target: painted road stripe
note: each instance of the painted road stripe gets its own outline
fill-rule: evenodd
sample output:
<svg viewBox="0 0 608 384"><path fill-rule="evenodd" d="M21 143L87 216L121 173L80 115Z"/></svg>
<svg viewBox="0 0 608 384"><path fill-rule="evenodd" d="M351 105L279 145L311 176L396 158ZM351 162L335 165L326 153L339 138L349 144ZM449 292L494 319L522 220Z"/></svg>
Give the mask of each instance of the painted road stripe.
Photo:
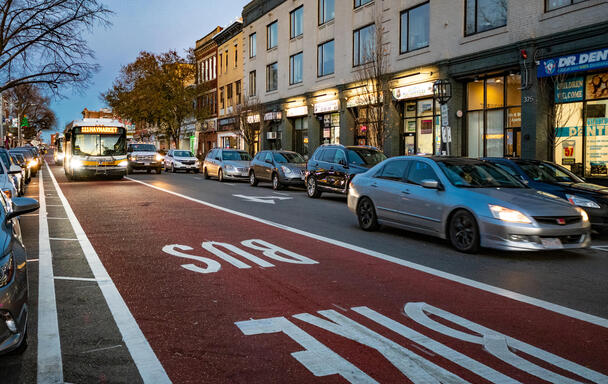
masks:
<svg viewBox="0 0 608 384"><path fill-rule="evenodd" d="M56 280L61 280L78 281L82 281L97 282L98 280L94 278L90 278L74 277L56 276L53 278Z"/></svg>
<svg viewBox="0 0 608 384"><path fill-rule="evenodd" d="M225 212L294 233L360 253L397 264L462 284L528 304L583 321L603 327L608 329L608 319L586 313L539 299L477 281L422 265L411 262L378 252L354 245L308 232L237 211L204 201L159 187L145 182L126 177L129 180L163 192Z"/></svg>
<svg viewBox="0 0 608 384"><path fill-rule="evenodd" d="M47 162L47 168L58 195L61 201L92 272L98 283L118 328L140 374L144 383L172 383L133 316L101 261L97 253L90 242L61 189Z"/></svg>
<svg viewBox="0 0 608 384"><path fill-rule="evenodd" d="M78 239L66 238L50 238L50 240L55 241L78 241Z"/></svg>
<svg viewBox="0 0 608 384"><path fill-rule="evenodd" d="M37 360L37 382L41 384L63 383L63 373L62 358L58 324L56 301L51 249L48 224L46 217L46 203L42 172L39 176L39 203L40 207L39 224L39 282L38 313L38 338L37 343L38 347Z"/></svg>
<svg viewBox="0 0 608 384"><path fill-rule="evenodd" d="M603 252L608 252L608 245L604 245L606 246L592 246L591 248L596 250L605 251Z"/></svg>

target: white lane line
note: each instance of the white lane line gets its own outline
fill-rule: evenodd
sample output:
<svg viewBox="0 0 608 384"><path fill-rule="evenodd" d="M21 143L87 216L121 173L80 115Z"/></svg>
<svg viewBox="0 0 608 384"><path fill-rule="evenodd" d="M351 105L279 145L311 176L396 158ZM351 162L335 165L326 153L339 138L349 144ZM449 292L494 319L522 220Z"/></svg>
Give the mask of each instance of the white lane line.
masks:
<svg viewBox="0 0 608 384"><path fill-rule="evenodd" d="M603 252L608 252L608 245L604 245L606 246L592 246L591 248L596 250L605 251Z"/></svg>
<svg viewBox="0 0 608 384"><path fill-rule="evenodd" d="M172 383L160 362L155 354L108 273L79 222L55 178L47 162L46 165L50 176L68 217L92 272L98 283L119 330L144 383Z"/></svg>
<svg viewBox="0 0 608 384"><path fill-rule="evenodd" d="M50 207L62 207L62 205L56 205L48 204L45 206Z"/></svg>
<svg viewBox="0 0 608 384"><path fill-rule="evenodd" d="M97 282L98 280L94 278L89 278L73 277L59 276L55 276L54 279L56 280L60 280L79 281L84 281Z"/></svg>
<svg viewBox="0 0 608 384"><path fill-rule="evenodd" d="M556 304L491 285L415 263L375 251L341 241L329 238L247 214L204 201L143 182L127 177L126 179L169 194L219 210L271 226L327 243L390 262L452 281L488 292L551 311L566 316L603 327L608 329L608 319L586 313Z"/></svg>
<svg viewBox="0 0 608 384"><path fill-rule="evenodd" d="M40 207L39 224L39 269L38 328L37 343L38 347L37 360L37 380L39 384L63 383L63 372L61 347L59 334L52 257L48 224L46 217L46 202L42 172L39 176L39 203Z"/></svg>
<svg viewBox="0 0 608 384"><path fill-rule="evenodd" d="M66 238L50 238L50 240L55 241L78 241L78 239Z"/></svg>
<svg viewBox="0 0 608 384"><path fill-rule="evenodd" d="M39 262L39 259L28 259L25 261L30 262Z"/></svg>
<svg viewBox="0 0 608 384"><path fill-rule="evenodd" d="M68 220L68 218L58 217L47 217L48 220Z"/></svg>

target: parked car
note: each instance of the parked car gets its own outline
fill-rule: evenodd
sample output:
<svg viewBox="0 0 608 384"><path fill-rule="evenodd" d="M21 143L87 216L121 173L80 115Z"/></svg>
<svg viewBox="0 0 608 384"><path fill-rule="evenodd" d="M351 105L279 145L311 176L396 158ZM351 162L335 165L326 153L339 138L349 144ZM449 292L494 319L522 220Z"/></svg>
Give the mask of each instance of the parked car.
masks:
<svg viewBox="0 0 608 384"><path fill-rule="evenodd" d="M34 166L38 172L41 168L44 160L39 150L35 147L30 145L25 145L27 146L17 147L14 149L21 150L25 150L30 152L34 158L35 162Z"/></svg>
<svg viewBox="0 0 608 384"><path fill-rule="evenodd" d="M17 147L10 150L21 153L26 157L28 166L30 168L32 177L36 177L37 173L41 166L41 164L34 151L33 151L27 147Z"/></svg>
<svg viewBox="0 0 608 384"><path fill-rule="evenodd" d="M347 146L332 144L319 146L308 162L305 178L307 193L309 197L314 198L320 197L323 191L347 194L350 182L355 175L362 173L386 159L386 156L376 148L368 146Z"/></svg>
<svg viewBox="0 0 608 384"><path fill-rule="evenodd" d="M8 150L0 147L0 158L8 172L9 175L16 190L16 196L22 196L25 191L25 180L24 173L21 167L16 163L14 161Z"/></svg>
<svg viewBox="0 0 608 384"><path fill-rule="evenodd" d="M271 182L274 190L290 186L304 186L305 173L306 169L306 161L299 153L288 151L268 150L270 151L262 151L257 154L251 162L249 174L250 185L257 186L259 182Z"/></svg>
<svg viewBox="0 0 608 384"><path fill-rule="evenodd" d="M164 168L167 173L170 169L174 173L179 170L183 170L187 172L194 171L192 172L199 173L200 171L200 163L198 159L194 156L192 152L185 150L178 150L172 149L165 155L164 160Z"/></svg>
<svg viewBox="0 0 608 384"><path fill-rule="evenodd" d="M27 165L27 161L25 157L22 153L18 152L14 152L13 150L9 150L10 155L14 158L15 162L23 169L25 177L25 181L27 185L30 182L31 178L31 171L29 167Z"/></svg>
<svg viewBox="0 0 608 384"><path fill-rule="evenodd" d="M130 174L135 170L144 170L150 173L154 169L158 175L161 173L163 164L163 157L157 151L155 145L151 144L137 144L128 144L127 151L127 158L128 162L127 169L127 173Z"/></svg>
<svg viewBox="0 0 608 384"><path fill-rule="evenodd" d="M588 183L562 166L546 161L495 158L488 158L487 160L500 167L512 175L518 178L532 188L558 196L583 209L587 212L593 229L599 231L608 231L608 187Z"/></svg>
<svg viewBox="0 0 608 384"><path fill-rule="evenodd" d="M209 179L211 177L217 177L218 181L222 182L227 179L242 180L247 180L249 177L249 169L252 158L246 151L231 149L221 149L217 148L211 150L206 157L203 166L203 172L205 179Z"/></svg>
<svg viewBox="0 0 608 384"><path fill-rule="evenodd" d="M497 166L489 162L477 159L409 156L390 159L354 178L349 191L348 206L357 216L361 229L374 231L380 223L447 239L458 251L472 253L483 247L511 250L539 250L587 248L590 244L590 222L585 211L555 196L530 188Z"/></svg>
<svg viewBox="0 0 608 384"><path fill-rule="evenodd" d="M2 174L0 177L0 186L5 196L11 199L19 196L20 193L18 183L14 178L15 174L14 172L20 172L20 167L15 166L11 162L10 156L5 148L0 148L0 164L2 168ZM5 164L9 164L8 166ZM15 169L19 168L19 170Z"/></svg>
<svg viewBox="0 0 608 384"><path fill-rule="evenodd" d="M21 231L18 216L36 211L39 207L38 201L33 199L16 197L11 201L0 196L0 219L5 224L0 227L0 235L2 246L0 260L0 354L11 352L22 353L27 346L27 322L29 313L26 253L21 237Z"/></svg>

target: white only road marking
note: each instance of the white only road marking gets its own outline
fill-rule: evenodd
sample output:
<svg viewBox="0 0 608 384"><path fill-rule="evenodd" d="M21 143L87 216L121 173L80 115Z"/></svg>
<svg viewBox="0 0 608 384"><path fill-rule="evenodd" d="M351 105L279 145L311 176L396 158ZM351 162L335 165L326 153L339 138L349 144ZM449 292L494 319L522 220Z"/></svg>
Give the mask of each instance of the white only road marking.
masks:
<svg viewBox="0 0 608 384"><path fill-rule="evenodd" d="M39 278L38 319L37 383L42 384L56 384L63 383L63 374L62 357L58 324L56 301L51 249L48 222L46 216L46 202L42 171L39 176L39 203L40 207L39 224Z"/></svg>
<svg viewBox="0 0 608 384"><path fill-rule="evenodd" d="M274 222L227 208L172 191L144 182L127 177L126 179L175 196L228 213L297 234L373 257L387 261L412 269L416 270L472 287L517 301L525 303L563 315L603 327L608 329L608 319L586 313L556 304L484 283L429 267L404 260L375 251L341 241L329 238Z"/></svg>
<svg viewBox="0 0 608 384"><path fill-rule="evenodd" d="M92 272L95 278L113 316L117 326L130 353L144 383L172 383L130 311L85 233L55 178L47 162L46 164L50 176L61 201Z"/></svg>
<svg viewBox="0 0 608 384"><path fill-rule="evenodd" d="M233 196L247 201L252 202L270 204L275 204L275 200L281 201L285 200L289 200L293 199L292 197L270 196L249 196L237 194L233 194Z"/></svg>

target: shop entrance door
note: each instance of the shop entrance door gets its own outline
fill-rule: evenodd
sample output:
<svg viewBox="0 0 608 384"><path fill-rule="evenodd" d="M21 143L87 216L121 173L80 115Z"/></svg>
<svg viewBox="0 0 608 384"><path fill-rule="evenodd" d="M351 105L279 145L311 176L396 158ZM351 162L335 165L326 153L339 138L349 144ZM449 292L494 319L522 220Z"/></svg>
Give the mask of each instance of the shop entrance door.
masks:
<svg viewBox="0 0 608 384"><path fill-rule="evenodd" d="M506 141L505 156L508 157L517 157L517 158L521 157L521 128L508 128L506 131Z"/></svg>
<svg viewBox="0 0 608 384"><path fill-rule="evenodd" d="M415 155L416 153L415 133L406 133L403 138L404 142L404 154L408 156Z"/></svg>

